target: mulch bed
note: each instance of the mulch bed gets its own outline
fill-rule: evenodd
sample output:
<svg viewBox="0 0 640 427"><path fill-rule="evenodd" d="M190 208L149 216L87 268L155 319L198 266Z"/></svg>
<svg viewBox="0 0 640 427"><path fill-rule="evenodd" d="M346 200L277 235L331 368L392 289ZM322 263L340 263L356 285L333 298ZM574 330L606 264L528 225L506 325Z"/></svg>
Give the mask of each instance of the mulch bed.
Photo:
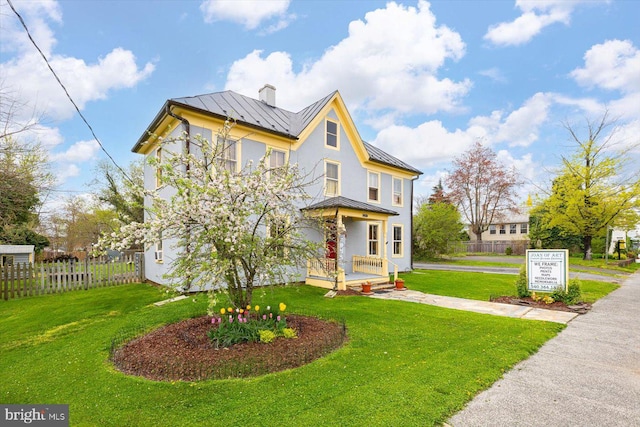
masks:
<svg viewBox="0 0 640 427"><path fill-rule="evenodd" d="M206 333L212 328L210 316L189 319L162 327L146 335L131 341L114 351L111 358L116 368L127 374L145 377L152 380L169 381L181 380L186 381L256 376L301 366L321 357L342 346L347 339L346 330L343 324L307 316L289 315L287 319L287 326L297 330L298 338L293 339L277 338L271 343L247 343L237 344L225 349L215 349Z"/></svg>
<svg viewBox="0 0 640 427"><path fill-rule="evenodd" d="M511 296L501 296L497 297L492 297L491 302L519 305L551 310L574 312L580 314L584 314L590 310L592 306L590 303L581 302L574 305L567 305L563 302L558 301L548 304L542 301L534 301L531 297L519 298Z"/></svg>

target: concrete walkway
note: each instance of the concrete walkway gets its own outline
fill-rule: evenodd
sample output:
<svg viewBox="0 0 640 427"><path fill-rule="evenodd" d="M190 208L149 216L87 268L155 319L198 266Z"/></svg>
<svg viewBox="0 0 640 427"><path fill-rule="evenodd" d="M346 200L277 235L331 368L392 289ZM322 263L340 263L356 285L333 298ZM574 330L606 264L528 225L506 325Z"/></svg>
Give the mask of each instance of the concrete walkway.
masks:
<svg viewBox="0 0 640 427"><path fill-rule="evenodd" d="M541 309L523 306L465 299L453 297L428 294L412 290L398 291L390 290L375 293L371 298L398 300L431 305L448 308L493 315L534 320L548 321L566 324L579 315L575 313L552 310Z"/></svg>
<svg viewBox="0 0 640 427"><path fill-rule="evenodd" d="M476 396L464 409L449 420L449 425L456 427L487 426L640 426L640 271L624 280L620 288L595 303L588 314L575 318L559 335L542 346L538 352L509 371L489 389Z"/></svg>

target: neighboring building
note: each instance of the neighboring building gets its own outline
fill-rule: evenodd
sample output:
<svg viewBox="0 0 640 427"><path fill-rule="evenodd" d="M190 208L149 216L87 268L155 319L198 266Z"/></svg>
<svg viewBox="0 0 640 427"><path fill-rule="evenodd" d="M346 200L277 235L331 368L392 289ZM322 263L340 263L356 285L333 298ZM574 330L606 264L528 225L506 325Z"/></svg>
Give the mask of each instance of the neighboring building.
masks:
<svg viewBox="0 0 640 427"><path fill-rule="evenodd" d="M155 118L131 150L137 153L162 159L162 150L183 148L166 146L159 150L159 138L166 140L179 137L185 132L192 136L199 134L210 141L228 117L235 119L224 155L225 167L238 172L250 161L257 162L271 148L271 161L296 163L307 173L318 171L319 178L307 192L318 197L310 203L299 207L334 223L333 231L308 237L326 242L326 259L310 260L306 270L297 272L308 284L329 288L334 286L335 279L326 276L327 267L335 269L338 257L338 289L364 281L386 282L393 270L406 271L411 269L412 214L413 182L422 172L362 140L338 90L296 113L275 106L275 87L266 84L259 92L259 100L230 91L167 100ZM145 273L148 280L165 284L164 276L175 257L170 242L163 242L145 252ZM145 167L145 188L156 189L156 170L147 163Z"/></svg>
<svg viewBox="0 0 640 427"><path fill-rule="evenodd" d="M0 245L0 270L6 266L9 266L21 264L33 264L35 254L34 245Z"/></svg>
<svg viewBox="0 0 640 427"><path fill-rule="evenodd" d="M488 229L482 233L481 242L476 241L476 235L469 230L468 231L471 241L465 242L468 252L476 252L499 253L504 254L509 247L513 254L524 254L529 245L530 240L528 235L529 231L529 207L521 208L521 213L511 213L501 216L500 220L495 221L489 225Z"/></svg>

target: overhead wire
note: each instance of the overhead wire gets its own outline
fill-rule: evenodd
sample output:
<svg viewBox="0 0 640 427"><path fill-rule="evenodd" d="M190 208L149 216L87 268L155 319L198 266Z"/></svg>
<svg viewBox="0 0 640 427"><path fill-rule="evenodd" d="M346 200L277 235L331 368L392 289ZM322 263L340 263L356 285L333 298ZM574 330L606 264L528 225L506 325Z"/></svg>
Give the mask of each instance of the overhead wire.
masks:
<svg viewBox="0 0 640 427"><path fill-rule="evenodd" d="M65 93L67 97L72 104L82 120L86 125L90 131L94 139L98 144L102 151L106 154L109 159L129 182L133 183L133 181L119 164L115 160L100 141L93 129L69 93L66 87L62 82L55 71L52 67L49 61L36 42L33 38L23 18L15 8L10 0L6 0L7 2L25 30L29 39L44 60L49 69Z"/></svg>

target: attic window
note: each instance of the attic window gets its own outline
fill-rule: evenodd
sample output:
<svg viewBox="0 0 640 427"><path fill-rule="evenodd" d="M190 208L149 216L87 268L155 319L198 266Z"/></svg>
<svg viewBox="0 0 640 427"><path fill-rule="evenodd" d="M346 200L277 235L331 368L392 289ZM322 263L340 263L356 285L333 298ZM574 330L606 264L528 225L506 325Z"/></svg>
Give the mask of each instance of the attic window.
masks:
<svg viewBox="0 0 640 427"><path fill-rule="evenodd" d="M330 120L326 120L326 129L325 142L328 147L338 148L338 123Z"/></svg>

